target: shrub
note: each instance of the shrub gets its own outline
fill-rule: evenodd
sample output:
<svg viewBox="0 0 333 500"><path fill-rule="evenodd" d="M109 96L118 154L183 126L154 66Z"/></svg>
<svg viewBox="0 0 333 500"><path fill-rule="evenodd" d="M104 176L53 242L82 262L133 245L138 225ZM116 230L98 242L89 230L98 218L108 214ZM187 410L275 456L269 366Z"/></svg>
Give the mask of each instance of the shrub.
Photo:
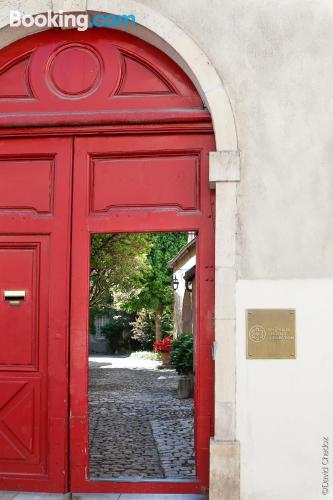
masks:
<svg viewBox="0 0 333 500"><path fill-rule="evenodd" d="M133 317L122 311L112 310L108 323L101 329L101 333L108 339L110 347L112 353L119 353L129 351L138 346L132 344L132 340L130 336L130 322Z"/></svg>
<svg viewBox="0 0 333 500"><path fill-rule="evenodd" d="M130 323L132 334L132 338L137 342L140 349L145 350L150 350L155 340L155 320L153 311L142 310L137 312L135 320ZM166 308L162 315L161 322L161 327L164 334L168 336L172 335L173 323L173 312L170 308Z"/></svg>
<svg viewBox="0 0 333 500"><path fill-rule="evenodd" d="M193 373L193 335L189 333L183 333L173 340L171 344L172 349L171 354L171 364L176 370L178 374L184 374L184 375Z"/></svg>
<svg viewBox="0 0 333 500"><path fill-rule="evenodd" d="M130 323L132 334L132 338L139 343L139 349L147 350L152 348L151 347L155 338L154 321L152 315L148 312L144 310L138 312L136 317L134 321Z"/></svg>

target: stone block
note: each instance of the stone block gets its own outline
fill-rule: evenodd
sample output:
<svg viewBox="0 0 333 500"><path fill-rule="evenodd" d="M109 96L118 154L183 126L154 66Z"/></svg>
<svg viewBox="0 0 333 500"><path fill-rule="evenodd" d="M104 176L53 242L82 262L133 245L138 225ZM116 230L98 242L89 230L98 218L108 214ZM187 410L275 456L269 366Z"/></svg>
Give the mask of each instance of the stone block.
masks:
<svg viewBox="0 0 333 500"><path fill-rule="evenodd" d="M239 443L236 441L218 441L212 438L210 448L210 489L209 500L240 500L240 454Z"/></svg>

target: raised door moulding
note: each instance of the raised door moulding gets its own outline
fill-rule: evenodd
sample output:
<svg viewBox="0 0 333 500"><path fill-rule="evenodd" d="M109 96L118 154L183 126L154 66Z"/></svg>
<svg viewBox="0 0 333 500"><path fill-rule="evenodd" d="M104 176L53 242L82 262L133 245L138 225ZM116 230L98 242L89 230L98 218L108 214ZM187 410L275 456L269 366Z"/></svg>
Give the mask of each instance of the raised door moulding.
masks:
<svg viewBox="0 0 333 500"><path fill-rule="evenodd" d="M200 209L199 190L199 153L187 154L185 155L178 154L144 155L94 158L90 157L90 175L91 179L90 196L90 209L91 213L107 212L112 209L121 207L142 208L156 207L156 206L184 211L195 211ZM185 192L183 188L185 184L187 188ZM161 186L157 190L156 186Z"/></svg>
<svg viewBox="0 0 333 500"><path fill-rule="evenodd" d="M0 371L38 371L37 360L39 341L40 319L38 314L40 267L40 244L24 242L16 243L0 242L0 260L1 276L0 301L0 315L2 319L2 327L7 334L0 337ZM24 299L17 305L8 300L4 300L6 290L24 290Z"/></svg>
<svg viewBox="0 0 333 500"><path fill-rule="evenodd" d="M11 471L12 463L28 468L31 474L43 474L45 470L45 464L42 457L42 448L46 446L41 443L40 435L36 430L38 425L43 425L40 407L40 380L20 377L0 381L0 472L4 474Z"/></svg>
<svg viewBox="0 0 333 500"><path fill-rule="evenodd" d="M55 169L54 158L49 158L25 156L18 157L0 154L0 214L4 211L26 211L41 214L49 214L53 212L54 198L54 179Z"/></svg>
<svg viewBox="0 0 333 500"><path fill-rule="evenodd" d="M103 62L98 52L90 47L83 44L69 44L52 54L48 67L48 71L46 77L50 90L61 98L70 99L83 99L96 92L101 82L103 71ZM76 67L75 73L68 71L64 71L64 67Z"/></svg>

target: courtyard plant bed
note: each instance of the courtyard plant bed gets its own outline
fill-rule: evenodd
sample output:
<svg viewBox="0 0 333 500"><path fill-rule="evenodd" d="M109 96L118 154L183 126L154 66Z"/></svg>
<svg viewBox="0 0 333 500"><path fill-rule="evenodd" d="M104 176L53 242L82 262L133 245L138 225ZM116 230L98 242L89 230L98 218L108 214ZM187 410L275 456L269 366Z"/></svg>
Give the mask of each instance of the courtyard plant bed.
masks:
<svg viewBox="0 0 333 500"><path fill-rule="evenodd" d="M175 368L180 377L178 382L177 395L179 399L184 399L193 397L194 389L193 360L193 334L184 333L171 342L171 364L173 368Z"/></svg>
<svg viewBox="0 0 333 500"><path fill-rule="evenodd" d="M152 351L135 351L130 354L130 357L136 359L148 360L155 361L159 361L161 360L161 356L160 353Z"/></svg>

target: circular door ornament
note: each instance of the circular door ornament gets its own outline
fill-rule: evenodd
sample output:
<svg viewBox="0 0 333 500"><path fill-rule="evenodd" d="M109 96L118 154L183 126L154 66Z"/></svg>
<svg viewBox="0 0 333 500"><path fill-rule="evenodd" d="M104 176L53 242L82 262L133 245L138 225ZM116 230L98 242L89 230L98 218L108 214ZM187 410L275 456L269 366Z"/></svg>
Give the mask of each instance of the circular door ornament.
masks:
<svg viewBox="0 0 333 500"><path fill-rule="evenodd" d="M87 97L96 91L100 84L101 80L103 63L98 53L88 45L78 44L70 44L62 48L54 54L49 62L47 77L48 84L51 90L62 98L71 99L79 99ZM74 67L76 71L71 71Z"/></svg>
<svg viewBox="0 0 333 500"><path fill-rule="evenodd" d="M266 336L266 332L264 328L260 325L255 325L251 327L249 331L249 339L253 342L261 342L265 340Z"/></svg>

